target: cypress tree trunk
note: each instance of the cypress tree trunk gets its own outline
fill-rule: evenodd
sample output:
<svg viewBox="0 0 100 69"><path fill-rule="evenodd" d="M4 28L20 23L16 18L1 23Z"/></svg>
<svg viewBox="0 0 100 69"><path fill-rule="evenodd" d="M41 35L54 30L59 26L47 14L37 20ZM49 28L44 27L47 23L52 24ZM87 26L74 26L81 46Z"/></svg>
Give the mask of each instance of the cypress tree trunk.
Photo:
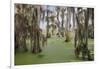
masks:
<svg viewBox="0 0 100 69"><path fill-rule="evenodd" d="M61 34L63 38L64 36L64 25L63 27L64 23L64 9L63 7L61 11L62 13L62 19L61 30Z"/></svg>
<svg viewBox="0 0 100 69"><path fill-rule="evenodd" d="M46 30L47 34L46 32L46 37L49 38L49 14L48 5L47 8L47 32Z"/></svg>
<svg viewBox="0 0 100 69"><path fill-rule="evenodd" d="M35 6L35 10L34 13L35 11L34 16L34 25L33 23L34 29L34 36L33 34L34 38L34 42L33 51L31 52L36 53L37 53L41 52L40 43L40 33L39 29L40 17L40 6Z"/></svg>
<svg viewBox="0 0 100 69"><path fill-rule="evenodd" d="M57 34L60 38L60 23L59 19L60 7L57 7L56 11L57 9L57 18L58 24L57 22L58 32Z"/></svg>

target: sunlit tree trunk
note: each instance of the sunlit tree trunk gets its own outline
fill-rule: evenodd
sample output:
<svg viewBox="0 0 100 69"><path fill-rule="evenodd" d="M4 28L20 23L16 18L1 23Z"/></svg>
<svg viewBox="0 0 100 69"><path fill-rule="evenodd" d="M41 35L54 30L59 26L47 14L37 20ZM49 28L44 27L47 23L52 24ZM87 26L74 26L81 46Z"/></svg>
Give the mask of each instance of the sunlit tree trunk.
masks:
<svg viewBox="0 0 100 69"><path fill-rule="evenodd" d="M65 42L71 41L70 40L70 33L71 21L71 12L72 12L70 7L68 7L67 10L66 19L67 21L65 27L66 28L65 31Z"/></svg>
<svg viewBox="0 0 100 69"><path fill-rule="evenodd" d="M75 25L76 21L75 14L75 9L76 8L72 7L72 11L73 19L73 30L75 30Z"/></svg>

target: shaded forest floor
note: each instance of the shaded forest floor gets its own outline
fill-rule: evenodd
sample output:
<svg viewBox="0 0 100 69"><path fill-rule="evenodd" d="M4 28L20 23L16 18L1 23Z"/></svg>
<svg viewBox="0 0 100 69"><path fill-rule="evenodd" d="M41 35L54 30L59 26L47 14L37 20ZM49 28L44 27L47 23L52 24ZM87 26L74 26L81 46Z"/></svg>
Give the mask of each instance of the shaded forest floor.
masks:
<svg viewBox="0 0 100 69"><path fill-rule="evenodd" d="M70 62L78 62L83 60L80 58L77 59L74 54L74 45L73 40L69 42L64 42L65 39L64 38L52 37L48 39L48 45L45 47L44 47L42 52L38 54L33 54L30 52L25 52L27 53L23 52L17 52L15 56L15 65L21 65L34 64L38 64L51 63L55 63ZM94 45L94 40L90 39L89 40L88 45L89 43L89 49L93 49Z"/></svg>

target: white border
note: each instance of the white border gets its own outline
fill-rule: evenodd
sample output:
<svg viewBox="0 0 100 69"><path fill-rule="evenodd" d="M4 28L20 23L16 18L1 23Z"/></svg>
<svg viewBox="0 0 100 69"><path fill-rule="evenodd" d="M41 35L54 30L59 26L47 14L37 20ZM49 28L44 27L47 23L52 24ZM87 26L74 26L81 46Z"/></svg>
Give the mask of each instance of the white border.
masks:
<svg viewBox="0 0 100 69"><path fill-rule="evenodd" d="M76 66L80 65L81 66L85 66L83 64L88 64L86 66L88 66L89 64L92 65L96 63L94 62L95 63L89 62L85 62L83 63L79 62L75 63L75 62L68 63L58 63L54 64L56 63L50 64L46 64L32 65L25 65L15 66L14 63L14 4L17 3L33 4L48 5L54 5L65 6L80 7L86 7L95 8L95 6L92 6L94 5L89 2L86 2L83 4L84 3L79 1L78 3L76 0L75 1L69 0L67 0L65 3L64 0L48 0L50 1L46 0L48 1L44 0L12 0L11 3L11 25L10 23L11 27L11 36L10 34L11 38L10 36L11 40L11 59L10 57L11 63L10 62L11 69L19 68L17 69L21 68L19 69L25 69L30 68L28 69L38 68L42 68L47 69L43 66L49 67L48 66L52 68L51 66L56 67L54 66L58 66L55 64L62 65L64 68L66 65L67 64L68 68L70 68L71 64L73 66L77 65ZM75 68L73 67L72 67L73 69Z"/></svg>

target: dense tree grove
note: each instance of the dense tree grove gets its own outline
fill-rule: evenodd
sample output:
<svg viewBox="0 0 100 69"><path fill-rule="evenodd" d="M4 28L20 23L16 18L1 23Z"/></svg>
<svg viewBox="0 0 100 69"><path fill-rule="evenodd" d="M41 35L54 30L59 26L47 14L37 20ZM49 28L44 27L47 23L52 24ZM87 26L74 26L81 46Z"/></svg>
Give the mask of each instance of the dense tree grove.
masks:
<svg viewBox="0 0 100 69"><path fill-rule="evenodd" d="M15 25L15 54L18 51L22 51L26 52L29 51L33 53L38 53L42 52L43 49L41 48L43 47L47 45L48 45L48 39L53 36L57 36L58 38L63 37L61 38L65 38L64 42L68 42L72 40L73 39L75 51L75 55L78 59L81 55L83 60L87 59L89 60L93 60L92 53L91 55L91 50L88 49L88 38L90 38L94 39L94 9L92 8L73 7L57 6L47 6L37 5L19 4L15 4L15 11L14 15L15 21L14 19ZM40 27L41 25L41 24L45 25L45 30ZM71 33L75 34L73 38L71 38ZM28 49L28 47L29 46L32 48Z"/></svg>
<svg viewBox="0 0 100 69"><path fill-rule="evenodd" d="M89 10L91 9L87 8L87 9L78 8L77 10L78 12L76 16L77 24L78 27L77 27L75 35L75 50L76 48L75 53L78 58L81 51L82 53L82 58L85 59L86 55L90 61L91 59L90 50L88 48L88 32L89 18ZM80 19L79 20L79 18L80 18ZM83 21L82 22L82 20L83 20Z"/></svg>

